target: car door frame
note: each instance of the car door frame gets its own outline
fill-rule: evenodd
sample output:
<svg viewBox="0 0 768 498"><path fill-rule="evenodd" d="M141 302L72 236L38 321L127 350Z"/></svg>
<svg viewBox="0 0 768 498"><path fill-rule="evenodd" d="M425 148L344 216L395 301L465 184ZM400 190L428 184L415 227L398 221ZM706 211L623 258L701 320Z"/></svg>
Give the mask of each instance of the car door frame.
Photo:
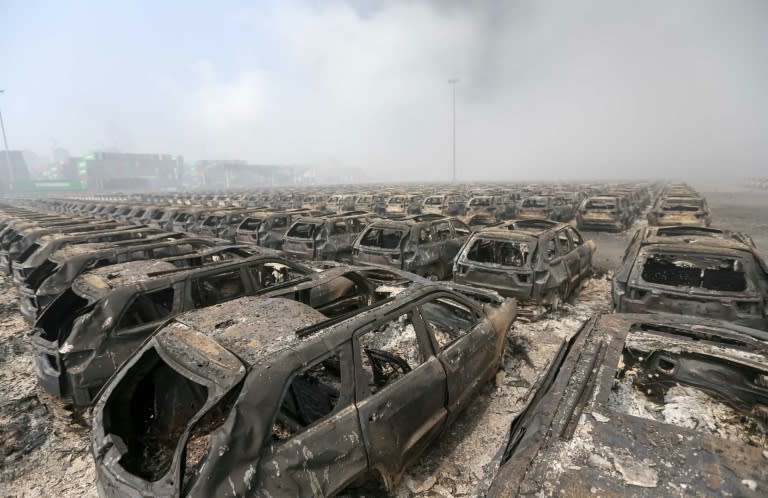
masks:
<svg viewBox="0 0 768 498"><path fill-rule="evenodd" d="M435 354L415 300L389 311L384 315L359 324L352 336L353 355L355 370L355 400L366 450L369 458L369 467L379 473L390 492L405 468L442 432L448 419L447 400L447 378L442 364ZM410 372L371 395L368 388L368 376L362 364L362 351L359 338L383 323L394 320L409 312L424 361ZM409 424L399 424L390 431L371 430L371 424L381 425L388 415L387 410L395 408L391 399L396 397L416 413L422 412L426 396L432 397L428 402L440 407L435 414L429 414L418 427L402 427ZM421 390L426 395L421 397L413 394Z"/></svg>
<svg viewBox="0 0 768 498"><path fill-rule="evenodd" d="M487 316L481 313L477 306L462 297L448 292L442 291L425 296L417 302L417 308L434 352L442 364L446 374L447 400L447 408L449 413L448 424L455 420L462 410L466 407L481 383L487 381L488 375L481 375L481 370L490 368L499 358L494 358L496 332ZM434 335L426 326L427 322L422 311L422 306L429 301L435 301L441 298L450 300L470 309L474 317L473 327L442 350Z"/></svg>

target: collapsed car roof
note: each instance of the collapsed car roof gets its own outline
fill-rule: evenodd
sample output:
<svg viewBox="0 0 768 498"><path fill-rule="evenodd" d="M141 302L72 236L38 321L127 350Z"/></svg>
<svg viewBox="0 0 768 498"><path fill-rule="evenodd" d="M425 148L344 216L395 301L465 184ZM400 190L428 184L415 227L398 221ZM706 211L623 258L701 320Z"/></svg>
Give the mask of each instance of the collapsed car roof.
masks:
<svg viewBox="0 0 768 498"><path fill-rule="evenodd" d="M564 345L523 412L513 422L501 469L488 494L493 497L526 495L549 496L613 496L706 495L763 496L768 480L764 468L767 442L765 420L768 397L768 334L725 322L694 317L668 315L621 314L604 315L592 321Z"/></svg>

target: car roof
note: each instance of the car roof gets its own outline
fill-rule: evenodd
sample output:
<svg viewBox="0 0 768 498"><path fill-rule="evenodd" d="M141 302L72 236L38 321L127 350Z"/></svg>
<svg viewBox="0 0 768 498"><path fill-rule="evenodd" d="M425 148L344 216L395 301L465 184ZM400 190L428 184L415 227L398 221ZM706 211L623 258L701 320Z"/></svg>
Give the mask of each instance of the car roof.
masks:
<svg viewBox="0 0 768 498"><path fill-rule="evenodd" d="M749 251L755 253L755 249L750 240L743 234L737 231L707 227L675 226L667 227L646 227L642 237L641 245L645 246L652 245L669 245L684 246L688 248L694 248L733 249Z"/></svg>
<svg viewBox="0 0 768 498"><path fill-rule="evenodd" d="M308 305L287 298L248 296L181 314L164 327L173 326L174 322L181 323L203 334L229 350L250 365L254 365L262 359L276 352L299 343L301 339L295 332L301 329L328 320L323 314Z"/></svg>
<svg viewBox="0 0 768 498"><path fill-rule="evenodd" d="M511 236L515 234L523 235L533 237L538 237L550 232L553 233L569 225L563 223L545 219L531 219L529 220L515 220L507 221L497 226L492 226L481 230L477 233L483 234L488 233L492 233L496 235L507 234L507 236Z"/></svg>

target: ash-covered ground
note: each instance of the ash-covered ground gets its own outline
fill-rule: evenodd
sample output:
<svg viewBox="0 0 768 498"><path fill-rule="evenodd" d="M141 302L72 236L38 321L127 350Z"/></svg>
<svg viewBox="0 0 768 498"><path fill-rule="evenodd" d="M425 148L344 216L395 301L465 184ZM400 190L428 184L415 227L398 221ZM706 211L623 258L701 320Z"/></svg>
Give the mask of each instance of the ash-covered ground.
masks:
<svg viewBox="0 0 768 498"><path fill-rule="evenodd" d="M36 497L55 496L63 498L97 496L94 469L88 447L89 429L83 420L75 420L63 404L46 393L37 383L28 334L29 328L19 313L15 290L9 276L1 273L0 281L0 496Z"/></svg>
<svg viewBox="0 0 768 498"><path fill-rule="evenodd" d="M492 383L485 386L468 409L404 476L396 494L400 497L441 497L481 495L493 474L511 422L524 405L529 391L554 356L562 341L577 331L593 314L610 309L610 279L612 270L617 266L634 231L644 223L644 216L629 230L620 234L584 232L585 238L596 240L598 247L595 257L596 275L589 279L563 309L538 321L517 320L510 331L503 369ZM76 420L64 406L37 386L26 325L19 314L13 285L7 275L0 273L0 496L36 497L41 496L73 497L96 496L94 469L88 447L87 416ZM731 227L749 233L764 252L768 247L768 193L732 194L719 192L706 194L714 215L713 226Z"/></svg>

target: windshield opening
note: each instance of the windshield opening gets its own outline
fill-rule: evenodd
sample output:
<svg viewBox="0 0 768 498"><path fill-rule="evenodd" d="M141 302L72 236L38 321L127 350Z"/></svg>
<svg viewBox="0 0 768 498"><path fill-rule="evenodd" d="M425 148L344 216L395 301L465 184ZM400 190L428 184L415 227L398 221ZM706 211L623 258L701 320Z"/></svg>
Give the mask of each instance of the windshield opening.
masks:
<svg viewBox="0 0 768 498"><path fill-rule="evenodd" d="M240 226L240 230L254 231L258 230L259 227L263 221L263 219L257 218L247 218Z"/></svg>
<svg viewBox="0 0 768 498"><path fill-rule="evenodd" d="M747 281L743 261L739 259L713 256L695 256L685 255L662 254L649 256L643 265L642 278L646 282L679 287L704 288L702 289L730 292L741 292L747 289Z"/></svg>
<svg viewBox="0 0 768 498"><path fill-rule="evenodd" d="M527 199L523 201L523 207L528 208L546 208L547 206L547 201L544 199Z"/></svg>
<svg viewBox="0 0 768 498"><path fill-rule="evenodd" d="M531 246L529 242L515 241L504 241L484 239L476 239L467 254L467 259L475 262L487 264L495 264L510 267L523 267L528 263L531 252Z"/></svg>
<svg viewBox="0 0 768 498"><path fill-rule="evenodd" d="M602 200L592 199L587 202L585 206L586 209L595 210L615 210L616 206L615 202L611 200Z"/></svg>
<svg viewBox="0 0 768 498"><path fill-rule="evenodd" d="M208 395L207 388L185 377L163 361L154 348L143 353L141 358L124 377L110 397L104 409L104 432L118 435L128 448L118 463L127 471L143 479L153 482L164 476L170 468L178 442L190 421L205 403Z"/></svg>

